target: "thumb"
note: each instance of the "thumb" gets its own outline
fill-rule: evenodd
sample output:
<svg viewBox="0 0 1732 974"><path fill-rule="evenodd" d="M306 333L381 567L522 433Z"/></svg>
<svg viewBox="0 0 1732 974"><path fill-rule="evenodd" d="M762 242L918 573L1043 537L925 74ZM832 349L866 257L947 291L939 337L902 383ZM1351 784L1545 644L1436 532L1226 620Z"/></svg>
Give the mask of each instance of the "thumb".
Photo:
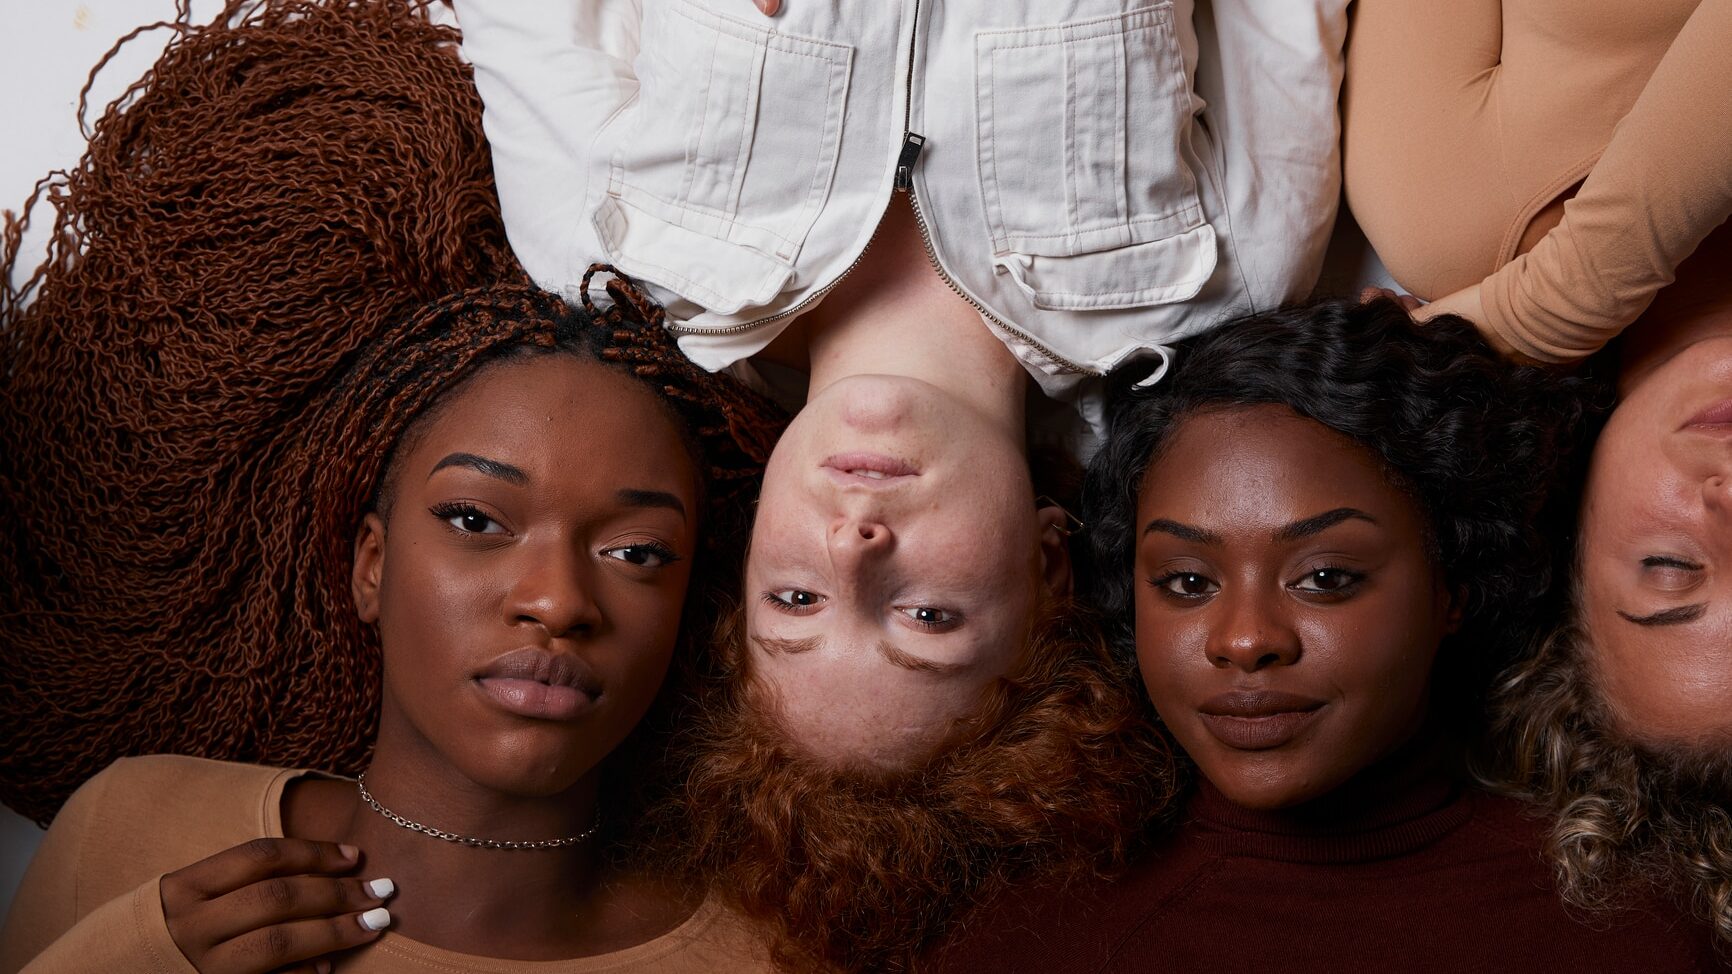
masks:
<svg viewBox="0 0 1732 974"><path fill-rule="evenodd" d="M765 16L772 17L776 16L779 11L781 4L781 0L754 0L754 4Z"/></svg>

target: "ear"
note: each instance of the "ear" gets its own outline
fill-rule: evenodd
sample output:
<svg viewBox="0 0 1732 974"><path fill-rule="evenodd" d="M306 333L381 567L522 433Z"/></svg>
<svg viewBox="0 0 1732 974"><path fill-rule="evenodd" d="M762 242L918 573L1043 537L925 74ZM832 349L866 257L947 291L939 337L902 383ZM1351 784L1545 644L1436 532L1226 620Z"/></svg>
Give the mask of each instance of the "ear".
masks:
<svg viewBox="0 0 1732 974"><path fill-rule="evenodd" d="M1036 513L1038 526L1042 577L1045 589L1052 597L1069 598L1073 589L1072 566L1068 541L1076 521L1061 507L1055 504L1047 504L1038 508Z"/></svg>
<svg viewBox="0 0 1732 974"><path fill-rule="evenodd" d="M1452 590L1439 585L1444 617L1445 633L1452 635L1458 632L1462 626L1468 594L1465 586L1459 585Z"/></svg>
<svg viewBox="0 0 1732 974"><path fill-rule="evenodd" d="M377 623L380 613L380 592L384 561L385 525L377 513L368 513L362 522L355 537L351 585L353 601L360 621L369 625Z"/></svg>

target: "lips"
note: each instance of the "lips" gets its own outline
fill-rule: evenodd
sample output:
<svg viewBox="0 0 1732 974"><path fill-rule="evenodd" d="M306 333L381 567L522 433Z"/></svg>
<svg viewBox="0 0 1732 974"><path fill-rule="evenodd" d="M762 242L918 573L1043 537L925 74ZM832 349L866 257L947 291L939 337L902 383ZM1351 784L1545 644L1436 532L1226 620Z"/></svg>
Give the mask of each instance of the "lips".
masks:
<svg viewBox="0 0 1732 974"><path fill-rule="evenodd" d="M833 455L825 459L820 465L833 479L846 483L856 483L867 486L886 486L920 475L919 469L907 461L882 454L863 452L853 452Z"/></svg>
<svg viewBox="0 0 1732 974"><path fill-rule="evenodd" d="M1294 694L1265 690L1224 692L1208 700L1198 707L1199 716L1205 728L1223 744L1233 749L1254 751L1278 748L1297 738L1314 722L1326 701Z"/></svg>
<svg viewBox="0 0 1732 974"><path fill-rule="evenodd" d="M586 663L576 656L556 653L536 647L525 647L492 660L474 679L483 694L503 710L527 718L558 721L576 719L593 707L601 692L600 682Z"/></svg>
<svg viewBox="0 0 1732 974"><path fill-rule="evenodd" d="M1683 428L1707 432L1721 432L1732 428L1732 398L1711 405L1686 421Z"/></svg>

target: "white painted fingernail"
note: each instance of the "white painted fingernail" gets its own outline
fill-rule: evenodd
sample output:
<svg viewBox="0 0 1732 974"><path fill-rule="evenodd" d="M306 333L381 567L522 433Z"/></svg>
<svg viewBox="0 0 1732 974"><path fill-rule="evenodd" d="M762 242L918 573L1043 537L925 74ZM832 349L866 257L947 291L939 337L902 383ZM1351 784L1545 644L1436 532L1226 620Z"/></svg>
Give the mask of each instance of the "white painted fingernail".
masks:
<svg viewBox="0 0 1732 974"><path fill-rule="evenodd" d="M374 897L382 899L389 897L395 892L394 882L388 878L381 878L366 882L366 888Z"/></svg>
<svg viewBox="0 0 1732 974"><path fill-rule="evenodd" d="M391 919L389 911L383 907L370 910L360 915L359 920L362 927L369 931L379 931L390 925Z"/></svg>

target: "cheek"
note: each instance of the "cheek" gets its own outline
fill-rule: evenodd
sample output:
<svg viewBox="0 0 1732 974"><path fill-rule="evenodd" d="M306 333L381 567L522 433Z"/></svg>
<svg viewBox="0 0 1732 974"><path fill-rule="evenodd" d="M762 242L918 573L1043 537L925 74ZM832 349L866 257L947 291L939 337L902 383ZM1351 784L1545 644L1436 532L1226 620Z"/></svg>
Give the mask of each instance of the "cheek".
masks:
<svg viewBox="0 0 1732 974"><path fill-rule="evenodd" d="M496 619L500 603L499 580L478 566L456 564L433 542L410 542L388 555L381 583L379 625L382 642L388 648L387 661L412 659L411 676L418 670L428 677L438 672L445 657L461 655L460 649L473 639L478 628Z"/></svg>
<svg viewBox="0 0 1732 974"><path fill-rule="evenodd" d="M1160 709L1167 709L1181 697L1184 673L1208 665L1205 648L1208 632L1206 613L1198 611L1179 613L1169 611L1158 603L1158 596L1144 586L1137 592L1135 635L1138 666L1151 701Z"/></svg>

